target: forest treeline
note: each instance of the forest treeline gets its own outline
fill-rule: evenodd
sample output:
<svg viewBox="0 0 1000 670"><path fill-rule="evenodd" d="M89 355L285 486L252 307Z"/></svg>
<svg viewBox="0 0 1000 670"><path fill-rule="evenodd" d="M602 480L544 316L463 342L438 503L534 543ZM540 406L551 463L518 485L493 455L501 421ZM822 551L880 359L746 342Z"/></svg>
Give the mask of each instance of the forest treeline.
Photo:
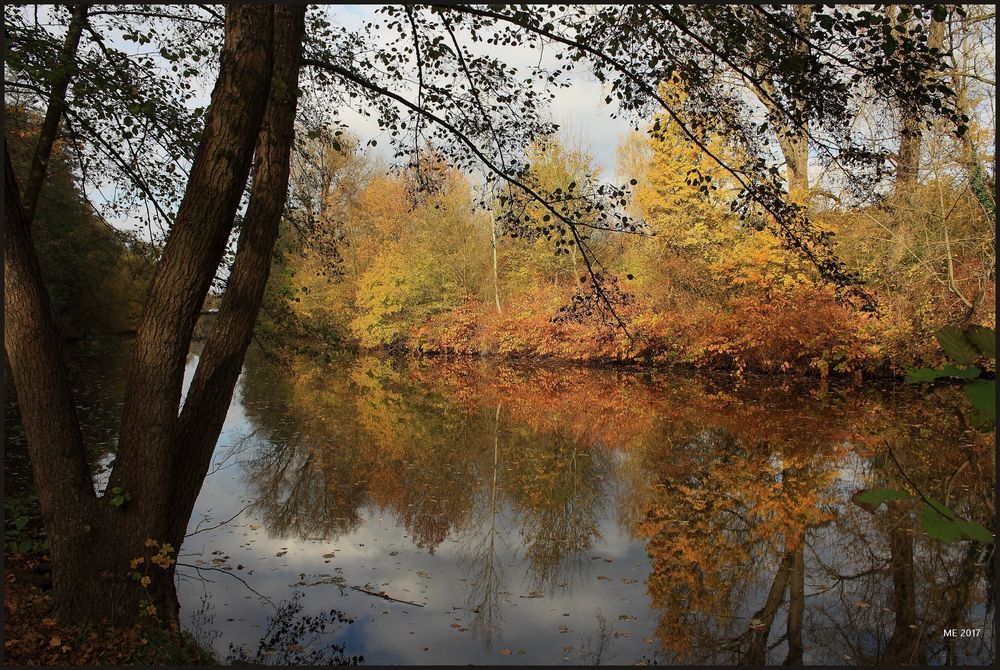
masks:
<svg viewBox="0 0 1000 670"><path fill-rule="evenodd" d="M587 243L602 266L593 269L609 284L614 312L593 300L590 271L572 241L545 233L546 214L538 207L518 229L497 220L498 203L485 198L472 179L427 151L421 164L393 172L349 138L329 132L302 139L293 156L289 206L283 221L258 329L259 341L280 348L384 348L407 353L549 357L574 360L684 363L716 368L773 372L897 374L909 366L937 361L933 333L946 323L995 323L994 181L986 163L968 166L968 144L942 130L926 134L924 179L882 207L844 208L833 193L818 190L803 195L818 224L835 236L837 254L877 298L878 310L871 314L843 301L807 260L783 244L761 221L742 220L729 209L736 185L710 166L699 148L662 117L650 122L667 129L656 140L636 131L619 145L618 172L636 181L625 209L645 225L633 232L588 231ZM156 255L155 246L109 225L87 203L63 141L54 148L49 178L36 215L35 240L55 315L66 337L132 332L138 323ZM605 176L580 139L562 137L533 147L529 180L548 193L584 193ZM6 108L14 170L26 174L28 149L37 138L40 116L28 108ZM706 187L690 179L694 170L708 177ZM971 141L988 141L988 129L979 129Z"/></svg>
<svg viewBox="0 0 1000 670"><path fill-rule="evenodd" d="M741 220L729 207L737 187L664 117L650 122L666 129L655 140L638 131L619 145L618 173L636 181L624 208L644 225L632 233L587 229L586 241L601 266L590 268L602 278L614 310L593 299L592 277L573 240L547 231L548 215L539 207L528 211L527 222L515 229L499 220L496 202L483 197L474 181L426 151L420 164L391 173L347 138L321 135L304 141L293 158L290 209L281 230L258 332L264 342L294 338L298 345L380 348L419 354L498 355L596 361L677 362L717 368L774 372L895 374L939 355L932 333L948 323L995 323L994 183L978 162L969 168L968 140L958 141L944 130L925 134L923 179L881 206L842 206L838 195L818 189L800 194L819 226L834 237L836 253L878 301L874 314L841 300L809 261L783 244L762 220ZM581 141L557 139L533 148L528 179L536 189L569 200L594 188L602 172ZM708 178L703 182L691 180L693 170ZM988 140L988 132L978 129L979 141Z"/></svg>
<svg viewBox="0 0 1000 670"><path fill-rule="evenodd" d="M45 188L40 197L32 228L42 274L50 299L54 317L64 337L74 339L98 335L117 335L134 333L142 313L146 292L155 267L156 247L138 235L112 227L88 202L82 188L71 142L64 138L55 143L49 163ZM42 120L38 111L22 106L5 106L7 149L15 172L22 182L26 180Z"/></svg>

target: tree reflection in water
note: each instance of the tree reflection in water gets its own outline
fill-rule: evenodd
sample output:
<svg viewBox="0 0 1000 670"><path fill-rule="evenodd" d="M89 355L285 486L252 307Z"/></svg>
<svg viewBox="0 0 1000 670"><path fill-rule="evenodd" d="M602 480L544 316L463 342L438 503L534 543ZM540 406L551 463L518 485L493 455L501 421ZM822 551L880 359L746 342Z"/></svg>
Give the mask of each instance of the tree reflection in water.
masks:
<svg viewBox="0 0 1000 670"><path fill-rule="evenodd" d="M259 499L256 510L273 535L332 539L358 528L366 508L395 516L417 546L432 552L448 538L460 540L472 629L490 646L500 637L508 579L502 565L518 554L531 592L570 592L574 580L585 579L593 548L604 540L601 519L614 519L623 541L642 541L652 562L646 591L658 614L656 661L697 663L920 663L992 658L993 646L988 580L992 580L992 548L965 542L947 546L925 538L910 506L900 505L871 514L847 502L857 489L903 482L894 465L883 458L884 444L893 444L909 477L964 516L993 529L993 437L967 430L956 414L940 408L959 406L960 397L945 388L923 403L911 388L883 394L820 387L814 382L750 381L739 387L726 379L560 367L530 369L466 361L423 361L398 366L377 357L321 367L299 357L284 371L251 359L243 381L243 402L259 437L256 458L245 467L247 482ZM945 627L983 627L982 638L946 641L940 634Z"/></svg>

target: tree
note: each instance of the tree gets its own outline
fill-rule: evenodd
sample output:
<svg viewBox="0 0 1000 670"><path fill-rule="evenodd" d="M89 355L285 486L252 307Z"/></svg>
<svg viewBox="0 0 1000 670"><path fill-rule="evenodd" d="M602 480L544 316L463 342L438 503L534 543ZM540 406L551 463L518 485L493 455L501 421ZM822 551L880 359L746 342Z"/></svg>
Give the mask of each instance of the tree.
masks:
<svg viewBox="0 0 1000 670"><path fill-rule="evenodd" d="M229 10L219 75L186 192L153 280L134 348L116 464L108 487L112 495L95 497L55 327L9 158L6 163L5 345L16 387L52 557L54 596L59 615L80 621L133 620L140 615L140 601L148 590L147 613L174 621L178 618L171 559L163 560L164 570L150 586L128 578L130 560L149 559L147 539L169 547L179 546L221 425L251 332L269 262L274 229L283 208L304 11L300 8L239 7ZM178 419L183 368L194 324L223 252L257 144L259 150L253 189L241 246L217 326L202 356L203 362Z"/></svg>
<svg viewBox="0 0 1000 670"><path fill-rule="evenodd" d="M755 125L738 99L709 76L720 61L757 57L786 77L789 98L802 100L813 125L842 140L849 125L848 93L862 86L910 96L947 115L949 89L936 78L899 78L900 67L933 68L940 55L917 41L888 52L880 18L866 11L815 13L808 37L768 9L752 7L753 25L740 10L686 6L609 8L567 7L558 17L552 8L385 6L383 26L397 37L375 45L365 33L332 26L315 13L307 23L305 7L228 7L223 23L215 9L198 6L166 12L112 8L74 12L66 39L59 41L12 8L5 8L5 31L10 38L8 85L59 108L85 180L109 179L126 186L126 198L110 204L120 212L148 203L166 236L134 344L117 457L106 494L95 495L54 321L11 160L5 160L5 346L16 386L52 556L55 601L60 615L79 621L134 620L144 599L149 614L177 620L171 552L180 542L226 412L261 302L286 191L301 64L311 67L305 92L324 95L332 107L359 103L373 109L396 143L397 157L417 155L428 139L457 170L477 165L506 192L506 218L522 217L524 203L545 210L559 239L572 239L592 279L595 299L614 306L584 234L587 230L630 231L638 224L618 209L629 187L601 184L566 206L525 181L527 147L555 130L543 113L550 94L577 64L587 65L611 90L619 111L637 116L655 103L740 186L733 208L742 215L760 214L788 245L799 250L831 281L857 294L854 278L832 254L827 234L814 228L805 210L789 202ZM220 313L181 408L182 374L196 318L224 256L251 169L254 174ZM748 32L765 23L796 40L819 36L840 49L815 68L774 48L745 51ZM529 48L559 46L563 65L552 71L533 69L522 79L498 55L476 53L460 40ZM218 73L209 109L189 108L200 62L218 54ZM110 46L95 17L139 44L155 43L166 69L149 54L132 57ZM164 569L150 585L130 579L130 563L155 557ZM679 107L657 93L665 73L683 83L689 98ZM739 147L735 166L710 152L713 135ZM843 156L878 161L843 142ZM711 37L699 44L690 31Z"/></svg>

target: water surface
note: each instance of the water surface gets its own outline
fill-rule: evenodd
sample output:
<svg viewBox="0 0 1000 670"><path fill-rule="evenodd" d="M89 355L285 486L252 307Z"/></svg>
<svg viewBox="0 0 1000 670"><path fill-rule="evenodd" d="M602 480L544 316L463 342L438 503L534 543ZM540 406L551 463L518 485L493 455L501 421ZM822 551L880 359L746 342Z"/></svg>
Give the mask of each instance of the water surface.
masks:
<svg viewBox="0 0 1000 670"><path fill-rule="evenodd" d="M278 362L251 350L178 561L183 623L225 659L276 663L348 661L361 656L365 663L627 664L638 663L992 663L995 653L989 548L968 541L945 545L923 535L912 506L870 512L850 502L853 492L874 486L904 486L905 477L964 516L994 529L994 437L965 427L959 392L889 385L863 389L803 380L459 360L393 361L374 356L319 362L304 357ZM949 628L973 631L971 637L944 637ZM87 400L95 408L116 408L116 401ZM197 347L188 360L188 379L197 363ZM112 429L87 428L96 440ZM104 381L113 398L119 385Z"/></svg>

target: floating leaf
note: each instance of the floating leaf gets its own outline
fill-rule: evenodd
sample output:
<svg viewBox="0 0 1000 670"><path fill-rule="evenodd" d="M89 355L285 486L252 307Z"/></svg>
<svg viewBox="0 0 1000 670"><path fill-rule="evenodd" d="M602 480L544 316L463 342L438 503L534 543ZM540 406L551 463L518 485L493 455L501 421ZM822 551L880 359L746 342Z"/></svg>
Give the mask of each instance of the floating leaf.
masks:
<svg viewBox="0 0 1000 670"><path fill-rule="evenodd" d="M947 543L956 542L962 539L962 531L955 522L955 516L952 511L943 505L938 504L939 509L926 504L921 511L920 516L921 524L924 530L931 538Z"/></svg>
<svg viewBox="0 0 1000 670"><path fill-rule="evenodd" d="M908 370L905 379L907 383L917 383L930 382L940 378L949 378L972 379L977 377L981 374L981 370L976 367L959 368L955 366L948 365L941 369L920 368Z"/></svg>

